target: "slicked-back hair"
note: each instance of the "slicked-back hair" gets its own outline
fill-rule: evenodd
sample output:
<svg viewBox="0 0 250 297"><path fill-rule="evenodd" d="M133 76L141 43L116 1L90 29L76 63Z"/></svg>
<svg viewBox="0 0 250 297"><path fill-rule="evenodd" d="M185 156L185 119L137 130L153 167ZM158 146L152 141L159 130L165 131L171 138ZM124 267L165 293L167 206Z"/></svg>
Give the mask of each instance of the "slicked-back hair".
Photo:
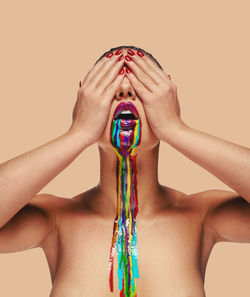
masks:
<svg viewBox="0 0 250 297"><path fill-rule="evenodd" d="M113 51L115 51L119 49L128 49L128 48L136 50L136 51L139 50L144 53L144 54L149 56L158 66L159 68L163 70L162 66L160 64L152 55L153 54L151 54L144 50L144 49L133 46L126 46L122 45L124 46L120 46L112 48L104 53L94 64L94 65L97 64L99 60L101 60L104 56Z"/></svg>

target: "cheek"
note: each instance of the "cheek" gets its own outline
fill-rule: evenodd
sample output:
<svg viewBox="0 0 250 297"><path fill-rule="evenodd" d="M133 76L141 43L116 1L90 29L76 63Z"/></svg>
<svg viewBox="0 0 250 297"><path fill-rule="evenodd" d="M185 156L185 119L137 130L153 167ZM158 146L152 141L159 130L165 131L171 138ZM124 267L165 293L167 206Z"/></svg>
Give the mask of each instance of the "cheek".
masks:
<svg viewBox="0 0 250 297"><path fill-rule="evenodd" d="M140 151L140 146L141 148L141 149L146 150L151 149L158 143L158 139L156 138L147 122L143 121L145 122L142 122L142 127L141 131L142 135L141 140L141 144L138 148L138 151Z"/></svg>
<svg viewBox="0 0 250 297"><path fill-rule="evenodd" d="M101 137L97 140L99 141L97 142L99 146L103 147L109 145L111 146L110 137L111 121L109 118L106 126L103 132Z"/></svg>

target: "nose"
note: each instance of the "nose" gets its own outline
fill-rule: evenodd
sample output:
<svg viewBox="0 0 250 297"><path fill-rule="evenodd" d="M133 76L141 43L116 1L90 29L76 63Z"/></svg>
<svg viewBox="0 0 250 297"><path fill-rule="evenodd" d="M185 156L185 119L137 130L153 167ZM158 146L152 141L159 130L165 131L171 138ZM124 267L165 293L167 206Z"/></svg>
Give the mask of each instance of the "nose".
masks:
<svg viewBox="0 0 250 297"><path fill-rule="evenodd" d="M128 99L135 100L136 96L135 92L130 82L127 77L124 77L123 81L122 82L118 88L116 92L116 96L115 96L117 100Z"/></svg>

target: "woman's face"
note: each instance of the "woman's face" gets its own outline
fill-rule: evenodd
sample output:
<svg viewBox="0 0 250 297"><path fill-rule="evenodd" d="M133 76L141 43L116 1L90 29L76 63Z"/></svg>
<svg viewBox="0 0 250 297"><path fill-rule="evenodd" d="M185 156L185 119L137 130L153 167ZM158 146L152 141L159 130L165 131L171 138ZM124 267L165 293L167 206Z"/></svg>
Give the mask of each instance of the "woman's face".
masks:
<svg viewBox="0 0 250 297"><path fill-rule="evenodd" d="M125 76L122 82L118 88L116 92L114 100L112 102L110 111L106 127L105 126L104 132L97 142L100 147L106 151L113 150L112 145L110 139L110 134L113 120L113 116L116 108L120 103L125 102L129 102L133 104L138 111L141 125L141 135L140 144L135 148L135 152L139 152L152 149L158 144L159 140L155 136L152 131L148 123L143 106L141 99L137 95L130 82L126 76ZM127 55L127 49L123 49L124 56Z"/></svg>

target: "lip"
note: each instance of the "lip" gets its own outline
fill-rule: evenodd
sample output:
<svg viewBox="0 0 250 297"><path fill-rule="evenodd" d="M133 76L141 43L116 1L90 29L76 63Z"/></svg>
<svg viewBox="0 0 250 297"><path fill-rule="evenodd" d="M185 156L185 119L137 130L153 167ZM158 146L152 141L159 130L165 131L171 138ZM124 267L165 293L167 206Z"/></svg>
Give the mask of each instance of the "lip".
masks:
<svg viewBox="0 0 250 297"><path fill-rule="evenodd" d="M139 113L134 104L130 102L121 102L116 108L113 115L113 121L122 111L127 110L131 111L134 115L136 119L139 119Z"/></svg>

